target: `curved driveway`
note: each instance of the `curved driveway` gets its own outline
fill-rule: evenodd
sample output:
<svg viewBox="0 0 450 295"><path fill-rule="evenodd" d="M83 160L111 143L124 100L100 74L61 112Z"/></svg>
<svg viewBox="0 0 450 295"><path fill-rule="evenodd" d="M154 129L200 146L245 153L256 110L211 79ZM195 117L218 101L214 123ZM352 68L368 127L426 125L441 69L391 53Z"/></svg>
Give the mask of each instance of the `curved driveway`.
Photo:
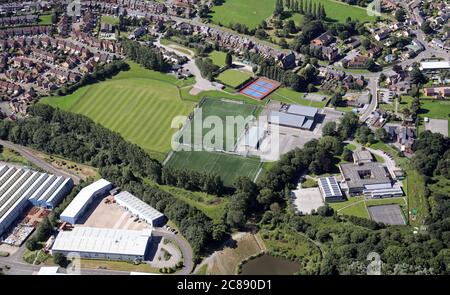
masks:
<svg viewBox="0 0 450 295"><path fill-rule="evenodd" d="M184 238L179 235L176 235L168 231L161 228L154 228L153 233L157 236L163 237L169 240L175 241L182 253L183 259L183 269L175 274L180 275L189 275L192 271L194 266L193 261L193 254L192 249L189 244Z"/></svg>

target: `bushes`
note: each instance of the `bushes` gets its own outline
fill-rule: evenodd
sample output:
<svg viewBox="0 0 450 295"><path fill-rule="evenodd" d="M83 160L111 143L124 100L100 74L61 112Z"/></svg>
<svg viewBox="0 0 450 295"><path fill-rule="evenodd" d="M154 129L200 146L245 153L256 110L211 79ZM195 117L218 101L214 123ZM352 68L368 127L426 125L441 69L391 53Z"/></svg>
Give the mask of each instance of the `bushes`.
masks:
<svg viewBox="0 0 450 295"><path fill-rule="evenodd" d="M165 60L163 55L160 50L156 48L152 48L138 43L126 40L123 43L124 54L129 58L145 67L145 68L161 72L167 71L169 66Z"/></svg>
<svg viewBox="0 0 450 295"><path fill-rule="evenodd" d="M213 59L207 58L196 58L195 62L199 69L203 78L207 79L211 81L216 74L219 69L219 66L215 65L212 60Z"/></svg>
<svg viewBox="0 0 450 295"><path fill-rule="evenodd" d="M184 169L180 169L165 167L162 171L162 183L169 185L176 186L187 190L196 191L200 191L205 192L209 194L220 195L224 192L224 187L223 182L219 176L214 174L204 173Z"/></svg>

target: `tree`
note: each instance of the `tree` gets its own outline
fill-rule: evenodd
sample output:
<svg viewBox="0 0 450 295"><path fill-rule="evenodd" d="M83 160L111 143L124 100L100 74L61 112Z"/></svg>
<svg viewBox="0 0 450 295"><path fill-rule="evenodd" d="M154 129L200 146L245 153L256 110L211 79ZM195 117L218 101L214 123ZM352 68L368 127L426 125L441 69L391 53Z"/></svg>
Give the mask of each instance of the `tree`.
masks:
<svg viewBox="0 0 450 295"><path fill-rule="evenodd" d="M375 135L378 140L384 142L388 139L388 135L386 130L383 128L379 128L375 131Z"/></svg>
<svg viewBox="0 0 450 295"><path fill-rule="evenodd" d="M267 38L267 34L265 30L261 29L259 29L255 31L255 36L260 39L265 39Z"/></svg>
<svg viewBox="0 0 450 295"><path fill-rule="evenodd" d="M227 67L231 67L233 62L232 55L230 52L227 52L225 60L225 62L227 66Z"/></svg>
<svg viewBox="0 0 450 295"><path fill-rule="evenodd" d="M346 113L341 119L341 122L338 128L338 132L340 136L343 140L350 138L354 133L355 132L358 125L359 119L357 115L352 112L348 112L350 113Z"/></svg>
<svg viewBox="0 0 450 295"><path fill-rule="evenodd" d="M323 126L322 131L322 135L325 136L332 136L336 135L337 126L336 122L332 121L329 121Z"/></svg>
<svg viewBox="0 0 450 295"><path fill-rule="evenodd" d="M34 251L38 249L40 245L39 244L36 239L32 237L33 238L29 238L26 243L26 248L31 251Z"/></svg>
<svg viewBox="0 0 450 295"><path fill-rule="evenodd" d="M424 21L421 26L422 27L420 27L422 31L426 34L430 34L433 33L433 30L431 26L430 27L430 22L428 21Z"/></svg>
<svg viewBox="0 0 450 295"><path fill-rule="evenodd" d="M355 137L356 141L362 144L366 144L370 142L371 141L369 137L371 135L373 136L372 132L369 127L368 127L364 125L360 127L356 130Z"/></svg>
<svg viewBox="0 0 450 295"><path fill-rule="evenodd" d="M342 159L346 161L351 162L353 158L353 153L350 149L346 148L344 148L342 155Z"/></svg>
<svg viewBox="0 0 450 295"><path fill-rule="evenodd" d="M38 241L45 241L49 238L53 231L53 227L48 217L49 216L46 216L39 225L36 230L35 237L37 240Z"/></svg>
<svg viewBox="0 0 450 295"><path fill-rule="evenodd" d="M405 20L405 18L406 14L404 10L400 8L401 9L397 9L395 13L395 17L398 22L404 22Z"/></svg>
<svg viewBox="0 0 450 295"><path fill-rule="evenodd" d="M282 0L277 0L275 4L275 9L273 15L276 17L278 17L282 15L284 11L284 9L283 5Z"/></svg>
<svg viewBox="0 0 450 295"><path fill-rule="evenodd" d="M427 80L425 76L419 68L418 66L417 66L413 68L410 73L411 81L414 84L422 84L426 83Z"/></svg>
<svg viewBox="0 0 450 295"><path fill-rule="evenodd" d="M364 37L361 41L362 46L366 49L366 50L370 48L372 44L371 43L369 39L365 38Z"/></svg>
<svg viewBox="0 0 450 295"><path fill-rule="evenodd" d="M322 206L317 209L317 213L321 216L325 217L328 216L332 216L334 213L334 209L327 205L323 206Z"/></svg>
<svg viewBox="0 0 450 295"><path fill-rule="evenodd" d="M55 253L53 256L53 259L54 263L62 267L65 267L67 264L67 259L63 254L59 253Z"/></svg>

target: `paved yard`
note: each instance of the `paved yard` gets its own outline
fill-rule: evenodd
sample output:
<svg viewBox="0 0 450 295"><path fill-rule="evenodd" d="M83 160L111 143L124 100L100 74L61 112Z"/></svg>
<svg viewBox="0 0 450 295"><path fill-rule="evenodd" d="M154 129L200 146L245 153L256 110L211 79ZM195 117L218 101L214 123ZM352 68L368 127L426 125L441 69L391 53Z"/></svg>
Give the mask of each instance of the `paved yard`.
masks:
<svg viewBox="0 0 450 295"><path fill-rule="evenodd" d="M304 214L310 214L312 210L316 210L321 206L325 205L319 189L320 188L310 188L302 189L299 184L298 189L293 191L293 200L294 206L297 212L300 212Z"/></svg>
<svg viewBox="0 0 450 295"><path fill-rule="evenodd" d="M392 225L405 225L406 223L400 207L399 205L383 205L379 206L369 206L368 209L371 220L381 223Z"/></svg>
<svg viewBox="0 0 450 295"><path fill-rule="evenodd" d="M444 119L432 119L430 118L428 123L425 123L425 129L430 131L434 133L440 133L445 136L448 136L448 120Z"/></svg>
<svg viewBox="0 0 450 295"><path fill-rule="evenodd" d="M81 218L83 219L79 222L83 225L81 226L117 229L140 230L146 228L152 227L146 223L142 221L141 222L135 221L129 212L120 206L116 203L111 203L112 197L105 197L107 198L96 200L90 207L92 208Z"/></svg>

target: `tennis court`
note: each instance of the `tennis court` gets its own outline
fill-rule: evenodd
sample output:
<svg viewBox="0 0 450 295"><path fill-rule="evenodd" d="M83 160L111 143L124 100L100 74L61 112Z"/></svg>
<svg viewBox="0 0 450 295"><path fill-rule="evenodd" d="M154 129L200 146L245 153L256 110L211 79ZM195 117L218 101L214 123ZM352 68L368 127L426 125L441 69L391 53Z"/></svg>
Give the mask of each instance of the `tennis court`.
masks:
<svg viewBox="0 0 450 295"><path fill-rule="evenodd" d="M275 81L262 77L246 86L245 88L241 90L241 93L249 97L254 99L261 100L268 96L269 95L274 91L280 87L281 85L279 82Z"/></svg>

